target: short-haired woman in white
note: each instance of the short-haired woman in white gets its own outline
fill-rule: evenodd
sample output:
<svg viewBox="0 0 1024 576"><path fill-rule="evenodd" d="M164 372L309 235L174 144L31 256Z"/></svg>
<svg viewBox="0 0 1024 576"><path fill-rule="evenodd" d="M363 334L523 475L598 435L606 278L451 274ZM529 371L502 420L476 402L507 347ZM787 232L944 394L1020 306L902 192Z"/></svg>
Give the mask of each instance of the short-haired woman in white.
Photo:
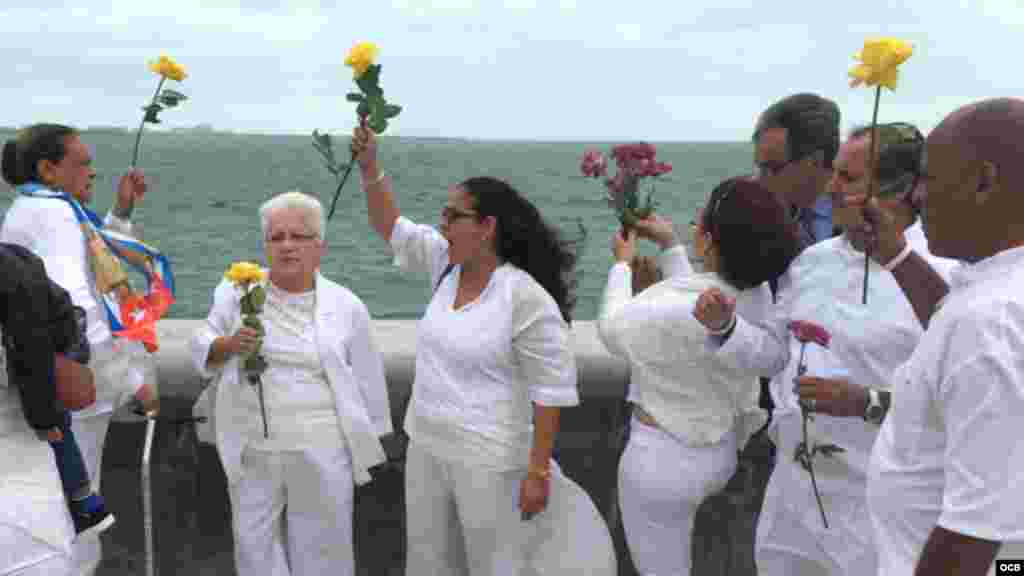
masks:
<svg viewBox="0 0 1024 576"><path fill-rule="evenodd" d="M724 487L737 467L737 452L746 438L745 415L757 410L758 391L757 372L734 369L716 358L705 345L706 331L692 314L694 304L703 290L712 286L737 296L741 309L762 309L772 301L766 281L782 273L798 252L795 230L787 224L786 212L760 184L744 178L733 178L716 186L694 228L694 247L705 264L705 272L693 272L683 247L674 240L670 222L658 217L643 222L638 232L659 242L665 250L659 258L667 278L632 297L630 263L635 253L635 233L624 239L620 230L611 241L616 262L610 270L598 323L598 336L611 353L631 363L630 401L634 403L630 437L619 467L619 499L626 538L634 564L641 575L682 576L691 574L691 537L697 509L706 497Z"/></svg>
<svg viewBox="0 0 1024 576"><path fill-rule="evenodd" d="M209 317L192 338L193 361L201 374L214 380L199 402L211 401L216 446L227 477L232 507L237 569L243 575L353 575L354 571L352 519L355 486L372 480L368 470L386 459L379 439L392 431L382 358L374 342L368 309L354 293L318 273L324 248L322 207L317 199L295 191L274 197L259 208L269 275L263 282L266 298L261 316L264 334L241 324L239 289L226 279L216 288ZM262 376L265 422L258 390L241 375L240 359L257 348L269 364Z"/></svg>
<svg viewBox="0 0 1024 576"><path fill-rule="evenodd" d="M433 296L418 326L414 385L404 423L410 438L406 467L407 550L406 573L413 576L461 575L464 562L471 576L513 575L553 569L556 574L613 575L616 566L608 530L589 498L559 472L551 457L562 407L578 404L577 375L568 322L571 308L575 254L543 219L535 206L502 180L486 177L471 178L450 187L439 230L401 217L387 177L378 168L375 137L370 129L356 128L353 140L366 190L371 227L393 248L396 263L405 271L429 274Z"/></svg>

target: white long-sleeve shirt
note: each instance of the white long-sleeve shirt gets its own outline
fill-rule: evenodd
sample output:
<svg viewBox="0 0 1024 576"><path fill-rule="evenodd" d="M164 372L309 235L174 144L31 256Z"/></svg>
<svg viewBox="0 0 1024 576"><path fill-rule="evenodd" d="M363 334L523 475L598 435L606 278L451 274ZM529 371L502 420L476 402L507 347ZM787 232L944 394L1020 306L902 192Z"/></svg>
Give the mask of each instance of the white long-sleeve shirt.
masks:
<svg viewBox="0 0 1024 576"><path fill-rule="evenodd" d="M630 400L642 406L666 431L691 446L717 443L732 429L737 415L756 406L758 393L756 374L749 370L737 369L719 360L705 345L705 330L693 316L693 308L701 292L708 287L718 287L728 294L736 292L717 276L709 273L693 274L683 247L679 246L659 256L659 262L667 277L634 297L631 293L631 271L627 263L618 263L610 270L598 322L598 335L609 352L629 361L631 369ZM761 299L771 301L766 284L737 295L744 304Z"/></svg>
<svg viewBox="0 0 1024 576"><path fill-rule="evenodd" d="M972 265L963 265L952 274L951 289L911 358L893 374L893 385L898 389L871 456L867 498L880 549L880 576L911 576L929 535L936 526L970 537L1020 545L1024 540L1024 445L1021 441L1021 416L1024 412L1024 248L1014 248ZM1001 558L1020 558L1005 550Z"/></svg>
<svg viewBox="0 0 1024 576"><path fill-rule="evenodd" d="M532 442L532 403L545 406L571 406L579 403L575 358L569 342L569 328L552 296L526 272L510 264L502 264L492 274L490 280L477 299L457 309L453 308L461 267L456 265L438 286L418 326L416 360L412 397L405 419L405 428L414 442L439 457L498 471L511 470L526 467ZM404 270L429 274L432 288L448 263L448 243L436 229L399 217L390 236L396 263Z"/></svg>
<svg viewBox="0 0 1024 576"><path fill-rule="evenodd" d="M807 248L791 265L781 282L773 319L761 328L739 316L733 333L718 350L727 362L760 370L763 375L772 377L771 392L775 403L779 436L780 461L795 474L801 474L791 460L797 444L802 440L798 399L793 390L801 346L788 332L787 325L792 319L817 323L830 332L832 339L828 350L811 343L806 345L804 359L810 375L847 378L859 385L889 390L893 371L910 357L924 332L908 301L890 272L871 260L867 306L862 304L865 253L856 251L843 235ZM834 443L845 449L844 453L821 459L816 471L820 492L863 493L869 455L878 429L859 418L837 418L818 413L812 425L812 433L817 443Z"/></svg>

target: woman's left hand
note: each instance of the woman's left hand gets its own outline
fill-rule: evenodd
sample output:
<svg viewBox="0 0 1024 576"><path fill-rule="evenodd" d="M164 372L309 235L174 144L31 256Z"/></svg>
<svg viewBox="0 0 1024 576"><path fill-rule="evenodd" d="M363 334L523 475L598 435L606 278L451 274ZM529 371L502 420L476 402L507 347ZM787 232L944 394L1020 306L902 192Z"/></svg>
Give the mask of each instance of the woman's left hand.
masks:
<svg viewBox="0 0 1024 576"><path fill-rule="evenodd" d="M864 417L867 405L867 389L843 379L831 379L805 375L797 378L794 392L798 394L800 400L804 402L813 401L814 411L837 417Z"/></svg>
<svg viewBox="0 0 1024 576"><path fill-rule="evenodd" d="M521 481L519 507L523 515L524 519L528 520L545 509L550 491L550 477L546 478L542 478L528 473Z"/></svg>

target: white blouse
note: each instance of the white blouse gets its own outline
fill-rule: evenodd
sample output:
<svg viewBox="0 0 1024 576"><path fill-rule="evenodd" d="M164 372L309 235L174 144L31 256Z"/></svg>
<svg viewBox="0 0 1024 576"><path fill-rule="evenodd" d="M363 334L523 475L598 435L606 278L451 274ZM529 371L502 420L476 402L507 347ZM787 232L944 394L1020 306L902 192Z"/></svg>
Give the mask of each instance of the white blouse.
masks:
<svg viewBox="0 0 1024 576"><path fill-rule="evenodd" d="M269 438L264 438L262 429L256 434L250 431L250 447L262 450L299 450L319 445L333 445L337 443L339 425L334 407L335 399L321 361L315 336L315 291L296 294L286 292L267 282L267 296L261 317L266 331L261 350L269 365L262 379ZM248 386L242 400L251 422L262 422L257 387Z"/></svg>
<svg viewBox="0 0 1024 576"><path fill-rule="evenodd" d="M553 298L530 275L514 266L505 263L495 270L480 296L457 310L453 309L461 267L456 265L437 288L418 327L416 361L412 397L405 419L405 429L413 440L438 457L499 471L525 468L532 443L532 405L569 406L579 404L575 358L569 342L570 330ZM448 243L435 228L399 217L390 236L396 264L404 270L429 273L432 289L448 262Z"/></svg>
<svg viewBox="0 0 1024 576"><path fill-rule="evenodd" d="M770 299L767 286L763 285L739 294L716 275L709 273L694 274L680 245L671 253L663 253L659 263L668 277L633 297L631 293L631 272L627 263L617 263L610 271L598 323L598 335L610 353L630 361L631 375L629 399L641 405L668 432L688 445L704 445L718 443L733 429L737 416L756 407L758 391L757 375L751 370L739 369L718 359L705 343L705 330L693 316L693 309L700 292L714 286L744 301Z"/></svg>

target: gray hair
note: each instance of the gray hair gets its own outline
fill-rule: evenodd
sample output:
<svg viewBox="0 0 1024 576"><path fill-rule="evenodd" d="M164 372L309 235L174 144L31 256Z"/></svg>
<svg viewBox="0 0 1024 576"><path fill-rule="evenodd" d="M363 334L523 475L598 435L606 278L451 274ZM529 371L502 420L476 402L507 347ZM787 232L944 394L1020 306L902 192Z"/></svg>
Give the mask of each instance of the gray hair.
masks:
<svg viewBox="0 0 1024 576"><path fill-rule="evenodd" d="M912 193L912 187L918 176L924 147L924 139L913 125L905 123L891 123L878 125L879 141L878 162L875 168L875 174L878 179L878 193L880 197L901 196ZM872 141L872 131L870 126L857 126L852 130L849 140L864 139L870 148ZM910 138L908 131L913 131L915 138ZM901 128L894 128L898 124Z"/></svg>
<svg viewBox="0 0 1024 576"><path fill-rule="evenodd" d="M263 203L259 210L263 237L266 238L270 227L271 216L276 212L287 209L292 209L301 211L307 226L311 232L323 241L323 232L326 226L322 205L317 198L299 191L293 190L275 196Z"/></svg>

